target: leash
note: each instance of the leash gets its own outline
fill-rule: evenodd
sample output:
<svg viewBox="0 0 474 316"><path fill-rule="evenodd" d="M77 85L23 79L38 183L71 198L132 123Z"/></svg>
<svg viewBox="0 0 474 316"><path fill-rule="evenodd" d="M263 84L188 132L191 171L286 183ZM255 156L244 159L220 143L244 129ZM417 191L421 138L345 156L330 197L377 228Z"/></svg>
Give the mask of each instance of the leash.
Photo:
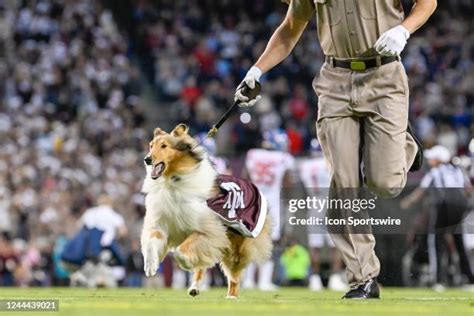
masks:
<svg viewBox="0 0 474 316"><path fill-rule="evenodd" d="M204 141L208 138L213 138L218 131L218 130L223 124L230 116L235 109L237 108L241 101L237 100L230 106L217 122L218 123L214 124L207 134L203 141ZM248 97L250 101L252 99L253 99L260 93L261 87L260 83L257 80L255 83L255 87L254 89L250 89L246 84L244 87L242 93L243 95Z"/></svg>

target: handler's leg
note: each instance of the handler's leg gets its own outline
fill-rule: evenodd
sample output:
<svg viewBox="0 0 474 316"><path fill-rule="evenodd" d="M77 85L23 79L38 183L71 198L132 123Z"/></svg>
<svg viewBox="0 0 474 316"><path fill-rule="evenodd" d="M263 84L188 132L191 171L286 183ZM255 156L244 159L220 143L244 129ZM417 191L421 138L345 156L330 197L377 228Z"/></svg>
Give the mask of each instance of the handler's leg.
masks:
<svg viewBox="0 0 474 316"><path fill-rule="evenodd" d="M332 177L331 187L338 188L358 188L360 185L359 173L360 161L359 157L360 135L360 127L359 118L355 117L332 117L318 120L316 125L317 129L318 138L323 151L324 156L329 165Z"/></svg>
<svg viewBox="0 0 474 316"><path fill-rule="evenodd" d="M338 189L345 188L342 192L357 191L362 184L359 177L360 163L359 149L360 145L360 120L355 112L353 98L357 95L353 93L354 82L353 71L339 68L333 68L325 62L322 68L320 74L313 82L313 87L319 98L319 109L317 126L318 136L325 157L330 165L332 174L331 191L333 192ZM346 265L347 277L350 286L354 288L362 284L366 281L378 275L380 267L379 261L374 252L375 238L370 234L351 233L348 227L342 227L342 232L339 228L328 227L329 232ZM346 219L347 213L328 210L327 217Z"/></svg>
<svg viewBox="0 0 474 316"><path fill-rule="evenodd" d="M378 196L387 198L397 196L404 189L407 179L407 174L415 159L418 148L412 136L407 132L408 116L408 85L403 65L399 62L394 62L383 66L371 73L356 74L356 79L368 83L371 89L358 89L359 101L361 106L358 110L367 114L364 120L364 161L366 181L367 186Z"/></svg>
<svg viewBox="0 0 474 316"><path fill-rule="evenodd" d="M324 154L330 165L332 174L331 189L332 198L342 198L336 195L347 195L351 198L356 198L359 190L360 184L359 168L360 164L359 150L360 142L359 138L360 128L359 119L354 117L338 117L334 118L325 118L317 122L318 135ZM329 226L328 230L337 248L341 253L343 260L346 265L347 278L350 286L354 288L377 276L380 269L380 263L374 252L375 240L373 234L355 233L348 227L335 227ZM328 209L327 216L332 219L346 219L350 213L335 209Z"/></svg>

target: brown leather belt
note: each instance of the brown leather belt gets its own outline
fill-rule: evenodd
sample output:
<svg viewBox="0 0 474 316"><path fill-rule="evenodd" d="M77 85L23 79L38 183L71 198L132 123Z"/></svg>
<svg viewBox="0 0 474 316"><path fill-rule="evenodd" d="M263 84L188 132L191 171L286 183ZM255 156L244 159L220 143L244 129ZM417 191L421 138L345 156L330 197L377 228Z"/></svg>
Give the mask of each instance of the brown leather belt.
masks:
<svg viewBox="0 0 474 316"><path fill-rule="evenodd" d="M371 58L355 59L338 59L330 56L326 56L325 59L327 63L334 67L342 68L347 69L354 71L363 71L374 68L396 61L400 60L400 56L379 56Z"/></svg>

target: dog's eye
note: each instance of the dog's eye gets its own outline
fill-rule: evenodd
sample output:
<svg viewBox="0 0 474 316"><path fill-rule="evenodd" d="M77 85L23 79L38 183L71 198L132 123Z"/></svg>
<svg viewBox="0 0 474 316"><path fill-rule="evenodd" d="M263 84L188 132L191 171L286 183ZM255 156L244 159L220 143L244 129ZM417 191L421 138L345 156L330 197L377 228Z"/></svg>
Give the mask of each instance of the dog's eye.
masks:
<svg viewBox="0 0 474 316"><path fill-rule="evenodd" d="M167 147L167 145L166 144L162 144L161 147L163 149Z"/></svg>

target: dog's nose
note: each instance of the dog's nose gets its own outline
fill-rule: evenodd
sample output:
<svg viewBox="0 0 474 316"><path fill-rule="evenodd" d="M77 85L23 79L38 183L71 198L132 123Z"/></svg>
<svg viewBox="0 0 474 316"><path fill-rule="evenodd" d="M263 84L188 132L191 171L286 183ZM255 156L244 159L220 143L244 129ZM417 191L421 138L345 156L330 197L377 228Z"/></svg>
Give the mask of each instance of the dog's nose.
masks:
<svg viewBox="0 0 474 316"><path fill-rule="evenodd" d="M152 164L152 160L151 156L146 156L144 159L144 161L146 165L150 165Z"/></svg>

